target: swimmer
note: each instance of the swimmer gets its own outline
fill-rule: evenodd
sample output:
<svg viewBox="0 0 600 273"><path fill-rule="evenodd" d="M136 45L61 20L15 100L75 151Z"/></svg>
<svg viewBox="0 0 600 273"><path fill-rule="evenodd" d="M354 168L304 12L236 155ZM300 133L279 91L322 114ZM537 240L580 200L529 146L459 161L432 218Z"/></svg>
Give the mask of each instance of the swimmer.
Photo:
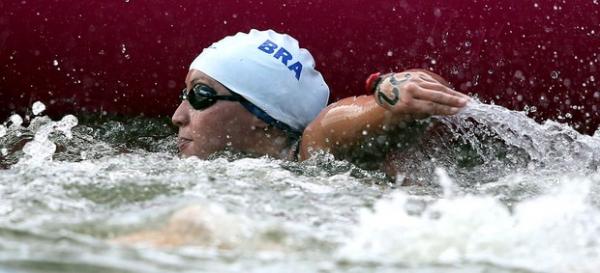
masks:
<svg viewBox="0 0 600 273"><path fill-rule="evenodd" d="M379 136L386 137L387 145L379 145L379 151L370 151L368 162L371 169L377 168L394 177L394 171L385 165L386 158L393 149L394 136L404 129L409 122L432 115L451 115L457 113L467 104L469 97L452 89L442 77L429 71L416 69L382 75L376 73L370 77L366 87L373 94L346 98L328 106L329 89L320 73L314 67L316 62L307 50L299 47L299 42L290 36L270 30L264 31L252 30L248 33L240 33L225 38L206 48L191 64L181 96L182 101L172 117L172 122L179 128L178 147L181 155L205 158L214 153L225 150L245 153L255 156L267 155L275 158L303 161L320 152L332 153L338 159L359 162L364 154L357 150L364 149L364 142Z"/></svg>
<svg viewBox="0 0 600 273"><path fill-rule="evenodd" d="M358 162L364 160L363 143L373 137L388 136L392 144L398 134L406 129L406 123L432 115L453 115L465 106L470 97L451 89L448 83L438 75L428 71L415 69L397 73L371 75L367 83L367 89L374 94L343 99L328 106L329 89L320 73L314 68L315 62L308 51L299 47L298 41L289 36L271 31L252 30L248 33L241 33L227 37L205 49L192 63L181 94L182 101L172 116L172 122L179 128L178 147L181 155L205 158L220 151L227 150L258 156L266 155L285 160L305 160L321 152L331 153L337 158ZM144 231L116 238L112 242L167 247L194 244L207 245L216 234L210 230L202 219L212 219L210 211L199 205L190 205L174 213L166 226L158 230ZM393 177L397 171L386 165L386 161L399 161L398 153L394 152L396 146L384 145L374 148L382 151L369 151L368 165L384 171Z"/></svg>

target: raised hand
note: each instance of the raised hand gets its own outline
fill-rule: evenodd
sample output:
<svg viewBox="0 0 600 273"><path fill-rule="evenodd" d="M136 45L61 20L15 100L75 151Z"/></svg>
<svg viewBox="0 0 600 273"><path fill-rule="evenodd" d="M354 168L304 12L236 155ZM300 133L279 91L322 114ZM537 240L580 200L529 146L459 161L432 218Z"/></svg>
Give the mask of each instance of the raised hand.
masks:
<svg viewBox="0 0 600 273"><path fill-rule="evenodd" d="M394 113L403 114L408 114L420 116L425 115L450 115L455 114L466 105L470 98L467 96L450 88L426 73L418 71L408 71L399 73L392 73L385 76L382 81L377 87L375 91L374 98L378 104Z"/></svg>

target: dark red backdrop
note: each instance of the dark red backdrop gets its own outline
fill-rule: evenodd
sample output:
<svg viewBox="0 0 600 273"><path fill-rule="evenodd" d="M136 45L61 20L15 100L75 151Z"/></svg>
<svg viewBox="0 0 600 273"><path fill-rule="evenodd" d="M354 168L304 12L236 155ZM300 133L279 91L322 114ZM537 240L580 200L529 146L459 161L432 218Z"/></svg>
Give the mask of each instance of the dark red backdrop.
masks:
<svg viewBox="0 0 600 273"><path fill-rule="evenodd" d="M312 52L332 91L332 100L361 93L364 79L370 72L396 70L415 67L430 68L446 77L460 91L477 94L486 101L520 110L527 106L536 106L535 118L549 118L570 123L581 131L593 132L600 122L597 106L600 101L600 4L600 0L544 1L516 0L491 1L415 0L385 0L359 1L355 0L233 1L183 0L178 1L150 0L0 0L0 120L14 112L22 112L36 100L45 101L51 114L76 113L83 111L103 111L123 114L168 115L176 108L178 92L182 87L189 62L206 46L222 37L252 28L271 29L291 34Z"/></svg>

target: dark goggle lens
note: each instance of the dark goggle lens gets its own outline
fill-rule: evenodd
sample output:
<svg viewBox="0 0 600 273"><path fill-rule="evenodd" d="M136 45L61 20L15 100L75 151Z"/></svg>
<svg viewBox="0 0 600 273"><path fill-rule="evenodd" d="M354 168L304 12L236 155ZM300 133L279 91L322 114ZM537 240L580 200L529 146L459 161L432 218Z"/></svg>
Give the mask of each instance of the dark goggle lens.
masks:
<svg viewBox="0 0 600 273"><path fill-rule="evenodd" d="M202 110L207 108L215 104L217 100L212 97L216 97L216 91L210 87L205 85L197 84L192 87L191 92L184 88L181 95L181 100L187 100L194 109L198 110Z"/></svg>

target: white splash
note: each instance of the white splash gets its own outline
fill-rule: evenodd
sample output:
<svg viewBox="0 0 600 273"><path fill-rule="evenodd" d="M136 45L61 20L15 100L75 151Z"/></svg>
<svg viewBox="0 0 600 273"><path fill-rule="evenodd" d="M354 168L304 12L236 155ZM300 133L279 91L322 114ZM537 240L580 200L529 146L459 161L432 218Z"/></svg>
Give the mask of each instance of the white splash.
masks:
<svg viewBox="0 0 600 273"><path fill-rule="evenodd" d="M504 205L492 197L468 195L451 199L440 199L429 205L420 214L410 213L407 210L414 198L400 191L393 194L390 199L377 202L374 207L374 211L365 209L360 214L360 224L354 229L354 233L337 254L339 259L355 262L370 262L386 264L398 264L412 266L438 264L490 264L507 268L519 268L539 272L595 272L600 266L600 210L585 202L591 183L589 178L573 178L563 177L561 181L562 186L548 194L516 204L512 212Z"/></svg>
<svg viewBox="0 0 600 273"><path fill-rule="evenodd" d="M32 120L30 127L37 127L33 140L25 144L22 151L28 156L22 159L29 161L37 161L39 162L51 159L52 156L56 150L56 145L51 141L48 138L51 133L56 131L62 133L68 138L72 138L71 129L77 125L78 121L76 117L72 115L65 115L60 121L56 122L50 120L46 117L38 117Z"/></svg>
<svg viewBox="0 0 600 273"><path fill-rule="evenodd" d="M78 119L73 115L65 115L59 122L55 123L55 129L61 132L68 138L72 138L72 131L71 133L72 128L76 126L78 123Z"/></svg>
<svg viewBox="0 0 600 273"><path fill-rule="evenodd" d="M442 188L443 190L443 194L444 198L450 198L454 193L453 194L454 188L454 184L451 179L443 168L435 168L435 172L438 177L438 183Z"/></svg>
<svg viewBox="0 0 600 273"><path fill-rule="evenodd" d="M34 115L37 115L41 113L46 110L46 106L41 102L39 101L37 101L33 103L32 107L32 111Z"/></svg>
<svg viewBox="0 0 600 273"><path fill-rule="evenodd" d="M9 117L9 121L11 122L10 128L16 128L21 126L23 122L23 121L22 117L17 114L14 114Z"/></svg>

